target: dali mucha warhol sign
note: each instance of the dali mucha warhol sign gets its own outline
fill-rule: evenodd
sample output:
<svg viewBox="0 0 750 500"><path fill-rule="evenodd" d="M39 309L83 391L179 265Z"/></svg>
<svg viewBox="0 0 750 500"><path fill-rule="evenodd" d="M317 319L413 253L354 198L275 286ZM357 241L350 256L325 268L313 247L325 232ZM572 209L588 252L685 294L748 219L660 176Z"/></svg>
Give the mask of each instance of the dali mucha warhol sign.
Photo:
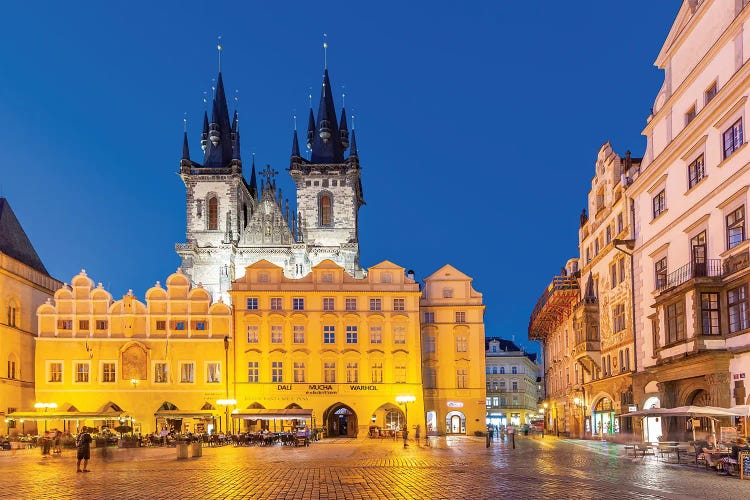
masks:
<svg viewBox="0 0 750 500"><path fill-rule="evenodd" d="M277 391L300 391L310 395L324 395L337 394L340 392L357 392L378 391L378 386L373 384L372 385L360 384L277 384Z"/></svg>

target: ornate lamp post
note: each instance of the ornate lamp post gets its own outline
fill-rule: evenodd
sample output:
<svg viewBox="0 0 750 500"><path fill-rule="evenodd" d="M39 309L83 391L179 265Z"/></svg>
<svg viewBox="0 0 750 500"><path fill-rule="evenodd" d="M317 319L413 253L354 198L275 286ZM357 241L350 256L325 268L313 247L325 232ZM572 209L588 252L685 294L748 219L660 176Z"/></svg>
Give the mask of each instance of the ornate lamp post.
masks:
<svg viewBox="0 0 750 500"><path fill-rule="evenodd" d="M230 406L233 406L237 404L237 401L234 399L225 398L227 399L220 399L216 401L217 405L225 407L225 415L226 421L225 428L226 426L225 432L229 433L229 422ZM234 431L234 426L232 422L232 434Z"/></svg>
<svg viewBox="0 0 750 500"><path fill-rule="evenodd" d="M412 395L403 395L395 397L398 404L403 404L405 409L405 420L403 436L404 440L404 448L408 447L407 438L408 440L408 404L416 401L416 397Z"/></svg>

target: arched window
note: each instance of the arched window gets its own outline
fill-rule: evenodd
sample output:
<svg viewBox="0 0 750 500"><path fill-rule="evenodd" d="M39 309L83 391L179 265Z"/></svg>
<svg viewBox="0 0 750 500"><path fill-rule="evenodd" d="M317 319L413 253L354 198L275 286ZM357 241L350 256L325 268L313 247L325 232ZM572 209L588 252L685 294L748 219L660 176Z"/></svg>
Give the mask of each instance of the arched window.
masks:
<svg viewBox="0 0 750 500"><path fill-rule="evenodd" d="M216 197L211 197L208 202L208 230L218 230L218 201Z"/></svg>
<svg viewBox="0 0 750 500"><path fill-rule="evenodd" d="M246 227L247 227L248 221L248 211L247 204L243 204L243 228Z"/></svg>
<svg viewBox="0 0 750 500"><path fill-rule="evenodd" d="M320 224L322 226L332 226L332 199L330 195L326 194L321 196L319 202Z"/></svg>
<svg viewBox="0 0 750 500"><path fill-rule="evenodd" d="M505 367L500 367L500 372L498 373L502 374L505 374Z"/></svg>

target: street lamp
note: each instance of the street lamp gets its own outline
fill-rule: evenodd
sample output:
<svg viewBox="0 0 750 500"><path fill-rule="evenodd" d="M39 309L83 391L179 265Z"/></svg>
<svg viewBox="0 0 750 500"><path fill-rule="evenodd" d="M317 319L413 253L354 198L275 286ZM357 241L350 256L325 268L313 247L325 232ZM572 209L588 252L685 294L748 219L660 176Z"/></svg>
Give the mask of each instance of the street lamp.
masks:
<svg viewBox="0 0 750 500"><path fill-rule="evenodd" d="M133 378L132 377L130 381L134 388L134 389L137 388L138 383L139 383L138 379Z"/></svg>
<svg viewBox="0 0 750 500"><path fill-rule="evenodd" d="M226 427L225 431L228 432L229 430L229 407L237 404L237 401L234 399L230 399L220 399L216 401L216 404L225 407L226 422L225 427ZM232 433L235 431L232 429ZM233 428L233 423L232 426Z"/></svg>
<svg viewBox="0 0 750 500"><path fill-rule="evenodd" d="M408 440L408 404L416 401L416 397L412 395L401 395L396 397L397 404L403 404L405 409L405 418L403 438L404 438L404 448L408 447L407 438Z"/></svg>
<svg viewBox="0 0 750 500"><path fill-rule="evenodd" d="M546 431L547 429L547 421L548 417L547 410L549 406L548 402L544 401L542 407L543 405L542 411L543 409L544 417L543 430Z"/></svg>

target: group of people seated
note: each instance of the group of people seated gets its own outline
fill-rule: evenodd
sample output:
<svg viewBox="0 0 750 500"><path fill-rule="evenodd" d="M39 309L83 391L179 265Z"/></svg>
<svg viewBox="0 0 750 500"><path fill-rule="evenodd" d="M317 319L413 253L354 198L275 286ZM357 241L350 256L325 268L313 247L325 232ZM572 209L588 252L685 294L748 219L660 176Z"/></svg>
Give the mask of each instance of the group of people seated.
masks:
<svg viewBox="0 0 750 500"><path fill-rule="evenodd" d="M750 452L750 448L746 439L742 437L737 438L734 442L728 445L721 444L717 444L712 436L709 436L707 440L703 441L695 441L696 449L703 451L698 456L699 459L705 460L708 467L714 468L721 474L726 475L730 475L733 469L737 467L740 452ZM712 458L717 450L723 452L721 458L716 459Z"/></svg>

